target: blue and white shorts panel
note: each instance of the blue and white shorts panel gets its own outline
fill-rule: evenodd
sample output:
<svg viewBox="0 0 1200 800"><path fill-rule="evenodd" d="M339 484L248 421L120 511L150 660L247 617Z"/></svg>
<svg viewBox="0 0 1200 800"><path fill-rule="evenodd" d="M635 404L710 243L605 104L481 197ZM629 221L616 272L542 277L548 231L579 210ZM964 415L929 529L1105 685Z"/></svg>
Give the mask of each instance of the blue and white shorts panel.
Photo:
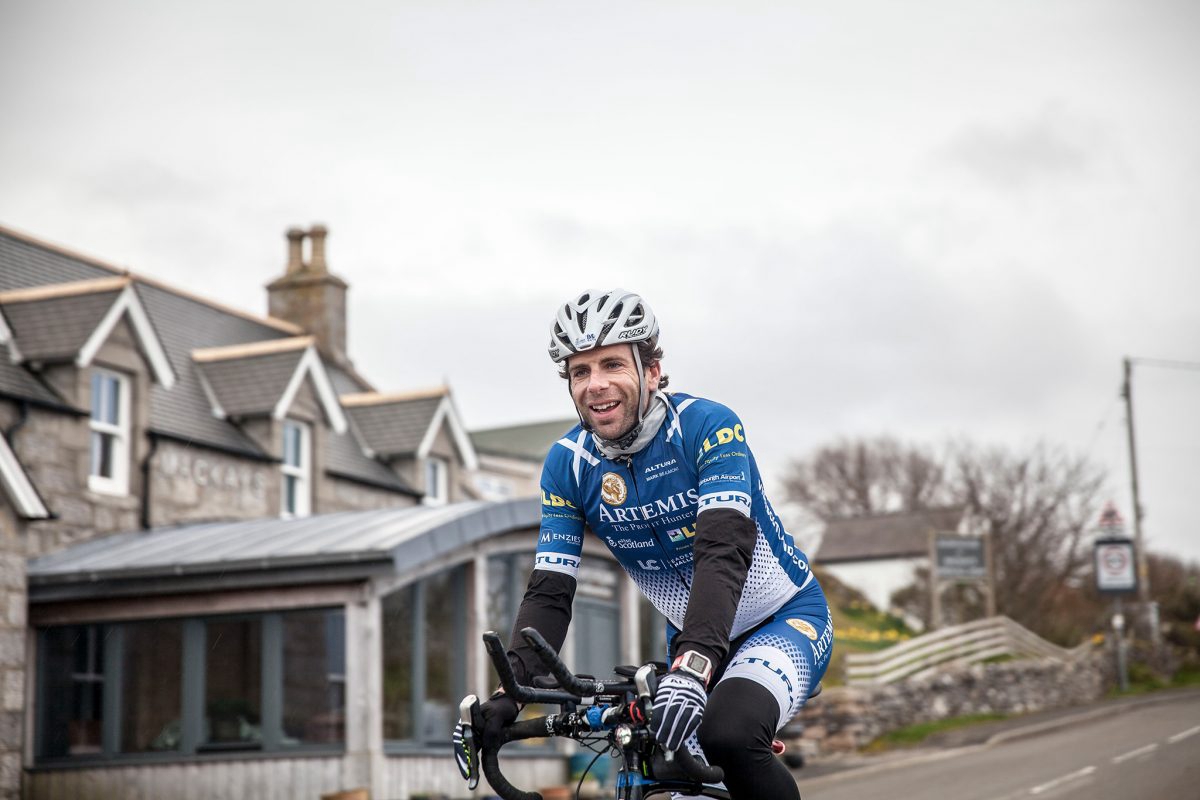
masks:
<svg viewBox="0 0 1200 800"><path fill-rule="evenodd" d="M759 630L746 641L734 656L721 679L742 678L754 681L770 691L779 705L778 731L804 706L810 692L823 675L827 666L833 632L830 617L798 616L785 616L782 612L775 620Z"/></svg>

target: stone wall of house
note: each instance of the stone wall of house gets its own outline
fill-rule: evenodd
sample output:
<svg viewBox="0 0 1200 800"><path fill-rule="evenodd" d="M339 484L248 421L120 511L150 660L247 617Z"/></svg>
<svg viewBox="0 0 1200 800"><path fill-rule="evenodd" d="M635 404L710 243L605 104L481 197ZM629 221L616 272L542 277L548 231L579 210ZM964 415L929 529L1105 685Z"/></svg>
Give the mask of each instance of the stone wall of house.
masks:
<svg viewBox="0 0 1200 800"><path fill-rule="evenodd" d="M121 496L92 492L88 488L89 431L88 418L31 407L23 425L15 433L10 444L47 506L56 518L29 522L24 525L23 544L26 556L35 556L55 551L101 534L138 529L140 506L135 487L140 478L134 460L130 475L130 494ZM0 417L14 417L16 409L10 405Z"/></svg>
<svg viewBox="0 0 1200 800"><path fill-rule="evenodd" d="M20 784L24 720L26 636L25 627L27 602L26 587L26 569L23 545L17 532L16 519L10 505L0 502L0 799L17 798Z"/></svg>
<svg viewBox="0 0 1200 800"><path fill-rule="evenodd" d="M1044 660L1026 660L978 665L947 671L929 677L881 686L849 686L828 688L802 710L800 720L804 725L802 746L810 755L852 752L887 733L907 726L967 715L994 713L1012 715L1085 704L1099 699L1112 684L1111 672L1103 655L1098 652L1073 663Z"/></svg>
<svg viewBox="0 0 1200 800"><path fill-rule="evenodd" d="M279 512L280 472L276 464L164 439L160 439L151 462L150 475L150 527L210 520L245 519L277 516Z"/></svg>
<svg viewBox="0 0 1200 800"><path fill-rule="evenodd" d="M320 513L413 506L418 502L417 498L380 488L375 487L356 481L342 479L326 474L318 481L316 502Z"/></svg>

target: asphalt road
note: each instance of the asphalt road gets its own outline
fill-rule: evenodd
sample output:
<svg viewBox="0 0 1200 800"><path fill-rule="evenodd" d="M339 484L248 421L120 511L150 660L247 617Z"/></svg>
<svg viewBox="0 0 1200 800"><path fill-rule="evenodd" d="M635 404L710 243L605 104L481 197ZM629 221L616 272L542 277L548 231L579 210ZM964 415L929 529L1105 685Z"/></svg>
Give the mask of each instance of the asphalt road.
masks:
<svg viewBox="0 0 1200 800"><path fill-rule="evenodd" d="M1020 798L1086 800L1200 800L1200 693L1191 693L1112 709L1112 713L1085 714L1050 728L1009 729L990 743L896 755L846 771L808 778L802 770L796 773L804 800L917 800L924 797L951 800L1016 800Z"/></svg>

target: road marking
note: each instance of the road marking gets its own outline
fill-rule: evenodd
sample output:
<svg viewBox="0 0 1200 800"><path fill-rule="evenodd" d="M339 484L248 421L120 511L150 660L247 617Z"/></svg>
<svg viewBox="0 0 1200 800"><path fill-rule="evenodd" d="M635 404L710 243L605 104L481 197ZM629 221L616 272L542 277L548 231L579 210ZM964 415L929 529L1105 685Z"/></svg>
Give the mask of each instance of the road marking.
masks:
<svg viewBox="0 0 1200 800"><path fill-rule="evenodd" d="M1145 746L1112 758L1112 764L1118 764L1130 759L1152 752L1159 747L1155 742Z"/></svg>
<svg viewBox="0 0 1200 800"><path fill-rule="evenodd" d="M1050 790L1068 782L1087 776L1096 771L1096 767L1090 765L1082 769L1040 785L1031 788L1029 793L1033 795L1037 795Z"/></svg>
<svg viewBox="0 0 1200 800"><path fill-rule="evenodd" d="M1168 738L1167 742L1173 744L1198 733L1200 733L1200 725L1183 731Z"/></svg>

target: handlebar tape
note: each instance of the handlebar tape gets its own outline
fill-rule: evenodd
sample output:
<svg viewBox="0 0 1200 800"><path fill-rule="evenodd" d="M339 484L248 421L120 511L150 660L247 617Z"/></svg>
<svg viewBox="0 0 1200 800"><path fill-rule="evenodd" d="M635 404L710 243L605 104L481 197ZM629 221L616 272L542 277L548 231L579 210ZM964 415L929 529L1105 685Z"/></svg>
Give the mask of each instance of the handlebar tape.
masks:
<svg viewBox="0 0 1200 800"><path fill-rule="evenodd" d="M574 675L566 666L554 650L537 630L531 627L527 627L519 631L534 652L555 677L562 689L573 694L584 696L591 696L604 690L604 683L582 679Z"/></svg>
<svg viewBox="0 0 1200 800"><path fill-rule="evenodd" d="M681 746L675 753L675 759L686 773L704 783L720 783L724 777L723 768L716 766L706 765L696 759L686 746Z"/></svg>
<svg viewBox="0 0 1200 800"><path fill-rule="evenodd" d="M498 754L496 748L483 749L481 762L483 774L492 788L504 800L543 800L542 794L535 792L525 792L514 787L501 773L498 764Z"/></svg>
<svg viewBox="0 0 1200 800"><path fill-rule="evenodd" d="M516 722L503 731L499 742L485 742L482 748L481 759L482 771L488 782L503 800L543 800L542 795L536 792L528 792L515 788L501 773L498 762L498 751L504 745L512 741L557 735L548 722L552 718L542 717Z"/></svg>

